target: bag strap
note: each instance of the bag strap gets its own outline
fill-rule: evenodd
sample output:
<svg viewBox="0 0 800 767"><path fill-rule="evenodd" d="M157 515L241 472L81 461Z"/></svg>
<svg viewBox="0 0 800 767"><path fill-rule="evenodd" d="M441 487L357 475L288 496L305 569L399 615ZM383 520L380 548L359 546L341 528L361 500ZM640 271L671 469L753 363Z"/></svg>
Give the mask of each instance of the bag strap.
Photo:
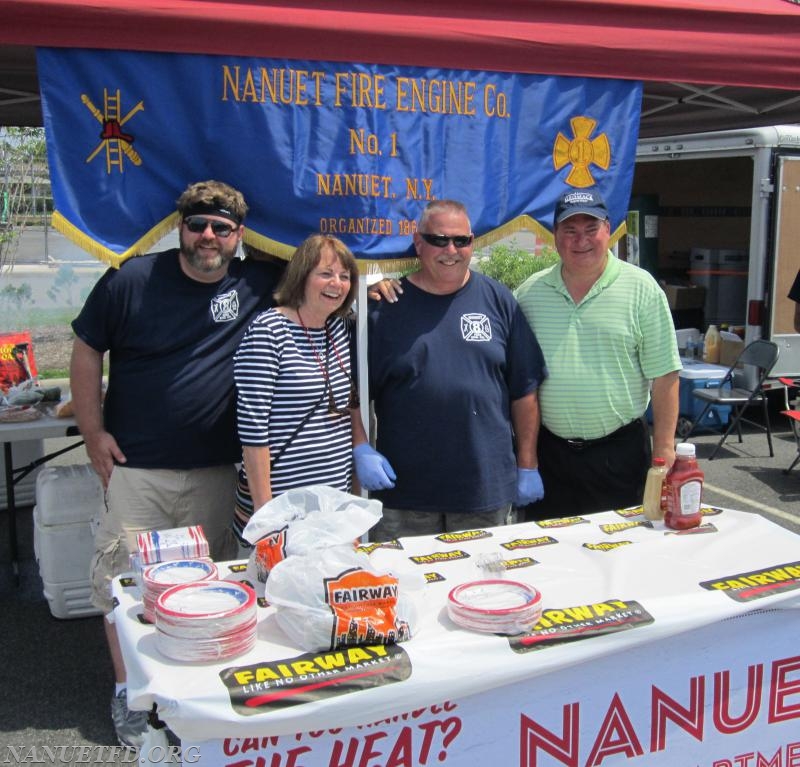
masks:
<svg viewBox="0 0 800 767"><path fill-rule="evenodd" d="M326 371L324 386L319 399L306 414L280 449L270 460L270 470L272 471L291 443L306 424L319 406L323 401L328 390L329 382ZM325 352L326 366L329 355L328 350L329 336L326 333L326 347Z"/></svg>
<svg viewBox="0 0 800 767"><path fill-rule="evenodd" d="M320 398L303 418L281 448L270 460L270 468L273 469L296 436L306 424L316 410L323 401L328 390L329 385L329 380L326 376L325 385ZM356 348L356 336L355 331L356 327L355 316L352 312L344 318L343 317L351 353L351 369L355 355L354 351ZM326 348L325 361L327 374L329 362L329 349L330 337L326 332ZM351 386L355 386L355 378L351 373ZM357 395L357 387L355 389Z"/></svg>
<svg viewBox="0 0 800 767"><path fill-rule="evenodd" d="M311 417L317 408L322 402L325 396L327 389L327 382L319 399L312 407L299 423L288 439L274 456L271 456L270 463L270 468L272 471L285 452L288 447Z"/></svg>

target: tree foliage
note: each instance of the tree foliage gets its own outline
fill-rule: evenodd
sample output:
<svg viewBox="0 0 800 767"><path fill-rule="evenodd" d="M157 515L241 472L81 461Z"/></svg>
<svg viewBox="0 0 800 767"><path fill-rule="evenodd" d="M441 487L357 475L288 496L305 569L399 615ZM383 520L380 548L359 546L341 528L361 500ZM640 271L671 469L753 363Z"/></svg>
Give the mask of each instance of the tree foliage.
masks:
<svg viewBox="0 0 800 767"><path fill-rule="evenodd" d="M20 236L24 229L38 214L43 212L50 195L44 131L40 128L0 127L0 268L13 265Z"/></svg>
<svg viewBox="0 0 800 767"><path fill-rule="evenodd" d="M479 269L485 274L495 279L513 290L531 275L553 265L558 262L559 258L555 250L548 246L543 247L540 252L534 253L520 247L513 242L503 243L491 247L490 254L479 259Z"/></svg>

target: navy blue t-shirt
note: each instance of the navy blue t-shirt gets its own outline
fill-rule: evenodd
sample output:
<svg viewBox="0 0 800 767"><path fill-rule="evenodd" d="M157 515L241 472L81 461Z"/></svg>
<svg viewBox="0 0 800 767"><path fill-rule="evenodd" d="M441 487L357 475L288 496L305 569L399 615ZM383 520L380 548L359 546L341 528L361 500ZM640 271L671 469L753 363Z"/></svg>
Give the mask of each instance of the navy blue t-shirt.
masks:
<svg viewBox="0 0 800 767"><path fill-rule="evenodd" d="M109 269L95 286L72 326L76 336L98 352L109 352L109 384L104 406L104 423L127 457L127 467L185 469L234 463L242 458L236 430L233 356L248 325L257 314L273 304L273 293L282 270L280 266L250 259L231 261L226 277L211 285L190 279L181 271L177 248L169 251L130 258L117 270Z"/></svg>
<svg viewBox="0 0 800 767"><path fill-rule="evenodd" d="M497 509L513 501L516 490L516 461L513 450L510 403L536 390L546 375L543 353L515 299L504 286L474 271L466 285L454 294L434 295L418 289L406 279L402 280L403 294L398 302L369 302L369 360L370 396L374 401L377 420L377 449L387 457L397 474L396 488L374 494L388 507L424 511L477 513Z"/></svg>

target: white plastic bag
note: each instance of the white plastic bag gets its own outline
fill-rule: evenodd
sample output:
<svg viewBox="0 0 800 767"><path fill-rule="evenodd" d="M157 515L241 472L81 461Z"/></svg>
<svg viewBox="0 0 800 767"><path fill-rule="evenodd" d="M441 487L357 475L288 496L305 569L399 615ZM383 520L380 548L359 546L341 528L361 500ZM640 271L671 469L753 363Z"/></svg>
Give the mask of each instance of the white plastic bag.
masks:
<svg viewBox="0 0 800 767"><path fill-rule="evenodd" d="M394 575L374 568L368 556L345 546L335 546L304 556L297 555L289 556L274 567L266 584L265 597L276 609L276 621L294 643L307 651L320 651L361 644L389 644L410 639L416 622L416 612L412 600L401 591L399 579Z"/></svg>
<svg viewBox="0 0 800 767"><path fill-rule="evenodd" d="M382 518L382 505L380 501L349 494L325 485L315 485L290 490L265 504L253 514L243 531L243 537L254 546L249 559L247 576L259 591L273 568L285 557L345 544L352 545Z"/></svg>

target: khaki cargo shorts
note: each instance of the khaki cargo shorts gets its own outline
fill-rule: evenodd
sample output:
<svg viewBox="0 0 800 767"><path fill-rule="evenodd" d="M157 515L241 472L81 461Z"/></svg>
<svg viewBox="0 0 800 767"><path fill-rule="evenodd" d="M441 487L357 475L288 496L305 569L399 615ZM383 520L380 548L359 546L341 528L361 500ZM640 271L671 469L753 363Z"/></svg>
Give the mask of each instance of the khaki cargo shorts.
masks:
<svg viewBox="0 0 800 767"><path fill-rule="evenodd" d="M237 551L236 540L231 528L237 475L233 465L187 470L142 469L120 466L114 467L106 494L106 513L102 515L95 539L95 550L91 563L92 604L107 614L113 609L111 583L114 577L130 570L130 551L136 551L136 534L147 531L201 525L208 541L212 558L218 561L235 558Z"/></svg>

